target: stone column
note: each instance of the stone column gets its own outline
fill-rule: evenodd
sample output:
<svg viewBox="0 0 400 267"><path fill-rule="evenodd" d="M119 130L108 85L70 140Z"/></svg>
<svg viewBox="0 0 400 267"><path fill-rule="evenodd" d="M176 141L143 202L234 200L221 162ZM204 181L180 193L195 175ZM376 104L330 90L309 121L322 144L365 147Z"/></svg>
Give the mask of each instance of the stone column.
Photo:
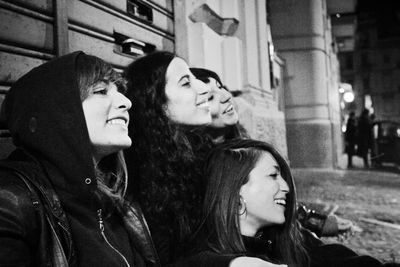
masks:
<svg viewBox="0 0 400 267"><path fill-rule="evenodd" d="M304 0L300 1L290 0L271 0L271 29L275 47L280 55L285 61L287 70L285 98L285 107L288 151L291 165L295 167L313 167L328 168L336 165L336 154L335 121L332 110L332 105L338 102L332 98L330 90L338 90L330 85L330 79L333 74L330 64L331 43L327 44L327 40L331 40L331 31L328 24L325 0Z"/></svg>

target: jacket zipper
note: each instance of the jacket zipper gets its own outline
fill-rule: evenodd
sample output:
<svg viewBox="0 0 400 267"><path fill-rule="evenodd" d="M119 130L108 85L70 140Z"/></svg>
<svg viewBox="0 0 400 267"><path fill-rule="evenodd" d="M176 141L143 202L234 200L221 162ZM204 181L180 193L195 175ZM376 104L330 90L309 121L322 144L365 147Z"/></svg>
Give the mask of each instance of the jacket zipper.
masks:
<svg viewBox="0 0 400 267"><path fill-rule="evenodd" d="M114 251L122 258L126 265L126 266L130 267L130 265L124 255L113 246L108 240L104 232L105 229L103 220L102 215L102 209L100 209L97 211L98 217L98 219L100 231L103 238L110 248Z"/></svg>

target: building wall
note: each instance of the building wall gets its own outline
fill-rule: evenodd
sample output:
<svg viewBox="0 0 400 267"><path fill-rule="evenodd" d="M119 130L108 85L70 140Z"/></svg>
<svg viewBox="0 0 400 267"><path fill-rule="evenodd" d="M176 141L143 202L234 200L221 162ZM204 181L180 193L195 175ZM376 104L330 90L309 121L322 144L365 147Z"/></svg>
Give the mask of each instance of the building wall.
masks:
<svg viewBox="0 0 400 267"><path fill-rule="evenodd" d="M377 120L391 120L400 122L400 109L399 105L400 101L400 50L398 47L400 42L387 42L388 47L380 47L379 42L375 42L369 47L359 47L355 53L355 86L357 106L357 113L360 114L364 107L371 108L365 100L365 96L370 95L372 102L372 108Z"/></svg>
<svg viewBox="0 0 400 267"><path fill-rule="evenodd" d="M240 120L252 137L273 143L283 154L287 155L285 119L283 110L279 110L279 97L283 97L280 91L284 90L281 79L280 87L271 88L270 75L271 65L274 61L268 51L269 44L273 44L269 27L267 23L266 0L249 1L245 0L196 0L190 1L174 0L175 9L176 53L187 59L192 66L209 68L218 73L230 89L243 93L234 99L238 107ZM279 80L282 65L275 73ZM210 18L207 14L213 14Z"/></svg>
<svg viewBox="0 0 400 267"><path fill-rule="evenodd" d="M391 120L400 122L400 47L400 20L396 14L400 13L400 8L396 2L389 2L378 9L368 2L359 1L357 37L356 48L354 54L354 68L356 101L358 115L365 107L371 108L366 100L367 95L371 97L372 103L372 108L378 120Z"/></svg>
<svg viewBox="0 0 400 267"><path fill-rule="evenodd" d="M340 126L340 111L338 89L339 78L338 61L332 39L332 31L327 13L325 0L307 0L303 1L281 0L271 0L271 28L275 46L280 56L285 60L287 69L286 77L287 85L285 92L287 139L289 158L294 167L336 167L338 160L338 156L341 149Z"/></svg>

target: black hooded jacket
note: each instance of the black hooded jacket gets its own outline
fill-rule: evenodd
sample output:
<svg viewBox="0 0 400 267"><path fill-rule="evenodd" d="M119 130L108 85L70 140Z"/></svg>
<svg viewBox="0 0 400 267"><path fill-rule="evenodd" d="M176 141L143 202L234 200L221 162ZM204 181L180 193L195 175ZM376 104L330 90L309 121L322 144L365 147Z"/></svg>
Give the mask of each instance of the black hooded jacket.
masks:
<svg viewBox="0 0 400 267"><path fill-rule="evenodd" d="M76 66L77 58L87 56L81 52L75 52L44 64L34 69L17 81L12 87L6 97L2 111L17 149L4 161L0 162L0 266L60 266L53 260L59 252L55 249L54 238L59 239L70 266L129 266L158 266L157 259L147 228L140 210L128 204L119 212L115 211L108 215L104 213L101 219L98 213L102 211L102 205L96 193L97 185L92 155L92 150L81 102L76 76ZM13 170L23 174L36 186L41 188L44 196L50 203L49 208L36 198ZM55 223L51 226L57 228L52 232L46 216L49 212L54 213L49 217ZM100 231L100 219L104 221L104 237Z"/></svg>

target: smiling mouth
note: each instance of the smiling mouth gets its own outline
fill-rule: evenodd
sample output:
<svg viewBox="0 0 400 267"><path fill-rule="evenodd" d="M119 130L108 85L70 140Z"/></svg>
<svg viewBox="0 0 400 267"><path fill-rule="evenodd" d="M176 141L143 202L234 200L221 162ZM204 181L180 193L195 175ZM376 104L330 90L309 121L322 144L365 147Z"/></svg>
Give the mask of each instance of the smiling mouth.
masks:
<svg viewBox="0 0 400 267"><path fill-rule="evenodd" d="M196 104L197 107L204 108L208 108L210 107L209 105L209 101L208 103L207 99L205 100L200 102Z"/></svg>
<svg viewBox="0 0 400 267"><path fill-rule="evenodd" d="M107 121L107 124L118 125L124 126L126 127L128 123L128 120L124 118L113 118L115 119L111 119Z"/></svg>
<svg viewBox="0 0 400 267"><path fill-rule="evenodd" d="M280 205L284 207L286 206L286 200L284 199L274 199L275 204Z"/></svg>
<svg viewBox="0 0 400 267"><path fill-rule="evenodd" d="M234 108L232 104L231 104L224 110L223 114L228 113L234 110Z"/></svg>

